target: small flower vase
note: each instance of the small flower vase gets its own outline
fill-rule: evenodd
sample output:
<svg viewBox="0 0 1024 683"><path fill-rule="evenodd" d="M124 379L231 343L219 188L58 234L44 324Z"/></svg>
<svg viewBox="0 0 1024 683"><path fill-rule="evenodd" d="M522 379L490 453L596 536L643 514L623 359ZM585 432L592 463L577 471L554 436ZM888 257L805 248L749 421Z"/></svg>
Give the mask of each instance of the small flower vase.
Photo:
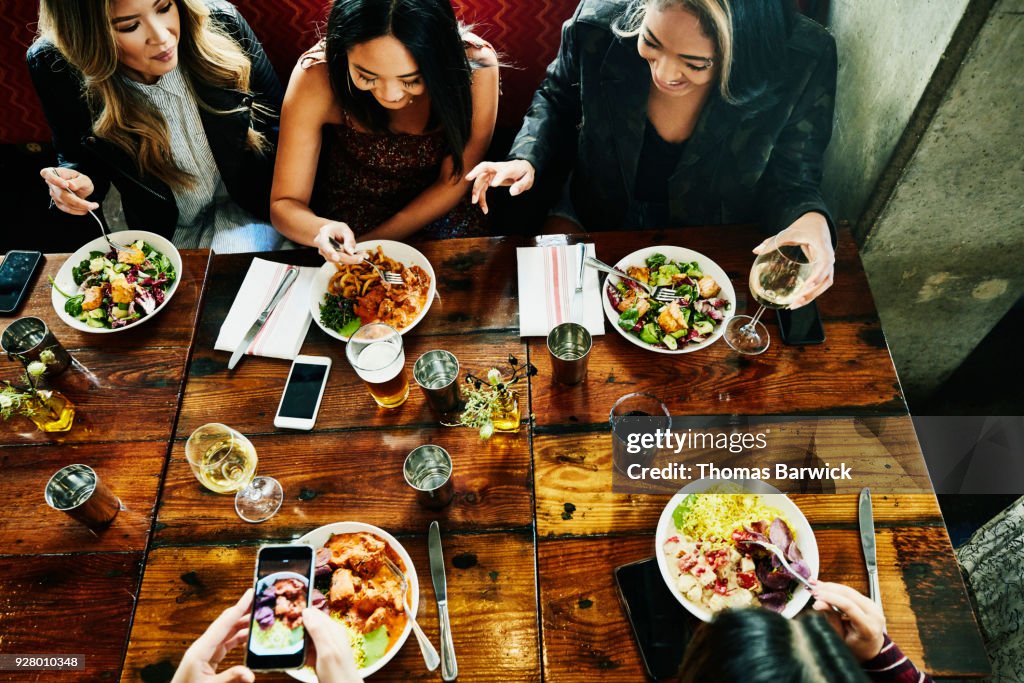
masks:
<svg viewBox="0 0 1024 683"><path fill-rule="evenodd" d="M65 396L58 391L48 390L40 390L29 400L33 411L28 416L42 432L64 432L70 430L73 424L75 413L75 405Z"/></svg>
<svg viewBox="0 0 1024 683"><path fill-rule="evenodd" d="M502 432L518 432L521 424L521 416L518 403L518 392L510 390L501 390L498 394L492 407L491 416L494 430Z"/></svg>

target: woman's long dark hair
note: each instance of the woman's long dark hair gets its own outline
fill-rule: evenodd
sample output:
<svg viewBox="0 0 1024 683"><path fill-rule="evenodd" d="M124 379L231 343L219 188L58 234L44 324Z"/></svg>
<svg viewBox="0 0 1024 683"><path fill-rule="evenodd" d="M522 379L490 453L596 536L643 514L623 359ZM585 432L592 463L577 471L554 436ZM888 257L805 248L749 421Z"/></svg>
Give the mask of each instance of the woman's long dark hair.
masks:
<svg viewBox="0 0 1024 683"><path fill-rule="evenodd" d="M742 609L723 612L711 624L704 624L697 630L686 651L680 670L680 683L870 683L868 678L845 645L823 616L814 613L792 621L766 609Z"/></svg>
<svg viewBox="0 0 1024 683"><path fill-rule="evenodd" d="M472 118L471 69L462 40L459 25L449 0L335 0L327 22L326 55L332 87L346 112L367 128L378 132L386 130L388 125L387 111L379 105L369 91L360 90L352 85L347 52L353 46L384 36L393 36L407 48L417 64L426 89L431 99L431 122L442 129L454 166L454 176L461 177L463 170L462 155L470 135Z"/></svg>
<svg viewBox="0 0 1024 683"><path fill-rule="evenodd" d="M733 63L730 78L730 89L737 104L750 104L763 97L772 98L773 85L778 82L777 74L787 63L787 42L794 22L795 8L792 0L726 0L731 18L732 31Z"/></svg>

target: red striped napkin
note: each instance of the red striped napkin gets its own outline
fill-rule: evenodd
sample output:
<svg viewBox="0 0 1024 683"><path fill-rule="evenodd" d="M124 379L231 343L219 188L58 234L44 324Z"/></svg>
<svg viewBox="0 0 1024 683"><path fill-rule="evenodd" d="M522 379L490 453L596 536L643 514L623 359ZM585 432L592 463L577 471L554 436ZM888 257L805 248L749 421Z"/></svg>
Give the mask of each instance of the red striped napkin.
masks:
<svg viewBox="0 0 1024 683"><path fill-rule="evenodd" d="M579 319L573 320L573 301L578 271L576 245L559 245L542 247L517 248L519 297L520 336L546 336L553 327L563 322L576 322L584 325L592 335L604 335L604 315L602 305L598 272L591 267L584 270L582 314ZM594 244L587 244L587 254L593 257L595 252Z"/></svg>
<svg viewBox="0 0 1024 683"><path fill-rule="evenodd" d="M309 302L313 280L319 268L314 267L302 267L295 281L275 308L247 350L247 354L292 360L298 354L312 320L309 309ZM269 302L284 276L286 265L258 258L254 258L231 307L221 327L215 346L216 350L233 352L249 329Z"/></svg>

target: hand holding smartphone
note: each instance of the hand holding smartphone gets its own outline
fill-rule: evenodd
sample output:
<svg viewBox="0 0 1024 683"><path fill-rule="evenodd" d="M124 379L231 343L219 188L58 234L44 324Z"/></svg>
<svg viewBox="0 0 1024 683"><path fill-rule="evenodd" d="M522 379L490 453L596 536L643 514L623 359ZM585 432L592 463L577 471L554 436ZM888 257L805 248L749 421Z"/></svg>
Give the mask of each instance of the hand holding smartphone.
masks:
<svg viewBox="0 0 1024 683"><path fill-rule="evenodd" d="M296 669L304 665L306 657L305 629L301 622L302 611L309 603L315 565L313 547L305 544L265 545L259 549L255 571L253 605L245 664L251 669L264 671Z"/></svg>
<svg viewBox="0 0 1024 683"><path fill-rule="evenodd" d="M314 427L332 362L329 357L300 355L293 361L286 384L274 421L274 427L306 430L310 430Z"/></svg>

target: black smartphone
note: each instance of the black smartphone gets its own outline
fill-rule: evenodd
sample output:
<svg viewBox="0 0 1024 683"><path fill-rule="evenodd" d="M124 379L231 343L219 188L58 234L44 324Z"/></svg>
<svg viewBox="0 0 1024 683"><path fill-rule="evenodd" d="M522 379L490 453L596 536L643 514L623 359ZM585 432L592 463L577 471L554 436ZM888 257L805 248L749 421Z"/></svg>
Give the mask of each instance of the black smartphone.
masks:
<svg viewBox="0 0 1024 683"><path fill-rule="evenodd" d="M797 309L780 309L776 311L780 333L783 343L790 345L816 344L825 342L825 336L821 319L816 303L812 302Z"/></svg>
<svg viewBox="0 0 1024 683"><path fill-rule="evenodd" d="M38 251L10 250L0 265L0 313L13 313L18 310L27 295L32 278L42 259L42 253Z"/></svg>
<svg viewBox="0 0 1024 683"><path fill-rule="evenodd" d="M314 568L314 549L308 544L264 545L259 549L255 572L253 606L245 664L251 669L264 671L296 669L304 665L306 654L305 630L301 622L301 612L309 604Z"/></svg>
<svg viewBox="0 0 1024 683"><path fill-rule="evenodd" d="M658 680L677 677L684 652L694 630L701 623L687 611L670 592L659 570L656 559L652 557L618 567L614 571L620 598L638 644L646 673L651 679Z"/></svg>

